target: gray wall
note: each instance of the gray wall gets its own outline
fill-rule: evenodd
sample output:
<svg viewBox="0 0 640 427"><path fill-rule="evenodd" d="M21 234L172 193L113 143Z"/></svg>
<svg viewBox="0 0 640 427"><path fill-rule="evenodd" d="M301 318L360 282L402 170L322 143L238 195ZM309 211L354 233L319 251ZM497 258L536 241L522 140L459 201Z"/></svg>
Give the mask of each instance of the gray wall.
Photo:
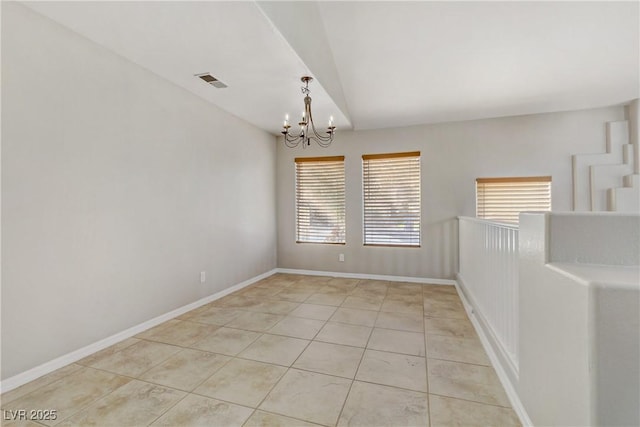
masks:
<svg viewBox="0 0 640 427"><path fill-rule="evenodd" d="M2 379L7 378L276 267L275 138L18 4L2 2ZM207 271L207 282L199 283L200 271Z"/></svg>
<svg viewBox="0 0 640 427"><path fill-rule="evenodd" d="M605 151L605 121L625 119L623 106L598 109L451 123L369 131L338 131L335 141L329 149L311 148L288 149L279 142L277 179L278 195L278 266L283 268L435 278L453 278L456 271L457 252L456 215L475 216L475 181L476 177L552 175L552 204L554 212L571 210L571 154ZM362 242L362 207L361 154L410 151L421 150L422 164L422 248L363 247ZM294 157L322 155L345 155L346 181L346 246L295 243ZM345 253L345 262L338 262L339 253Z"/></svg>

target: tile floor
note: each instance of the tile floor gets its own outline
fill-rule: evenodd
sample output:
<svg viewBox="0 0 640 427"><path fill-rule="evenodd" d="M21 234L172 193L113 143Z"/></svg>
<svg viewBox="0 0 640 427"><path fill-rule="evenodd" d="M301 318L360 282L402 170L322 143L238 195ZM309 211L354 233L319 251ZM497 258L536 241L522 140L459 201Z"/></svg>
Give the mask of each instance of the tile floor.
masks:
<svg viewBox="0 0 640 427"><path fill-rule="evenodd" d="M2 395L3 417L19 409L56 409L57 419L28 422L2 421L4 426L20 425L181 426L193 425L222 426L441 426L454 425L509 426L520 425L453 287L378 281L276 274L251 286L185 314Z"/></svg>

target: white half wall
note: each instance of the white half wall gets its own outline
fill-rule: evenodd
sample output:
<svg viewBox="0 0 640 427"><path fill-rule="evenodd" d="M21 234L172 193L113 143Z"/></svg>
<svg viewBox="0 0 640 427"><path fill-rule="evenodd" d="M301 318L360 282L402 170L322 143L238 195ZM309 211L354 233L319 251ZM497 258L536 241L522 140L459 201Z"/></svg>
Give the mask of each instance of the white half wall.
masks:
<svg viewBox="0 0 640 427"><path fill-rule="evenodd" d="M518 395L534 426L638 426L640 421L638 402L640 398L640 286L640 249L637 244L640 215L605 213L544 214L526 213L520 215L519 250L519 347L520 361ZM585 245L599 248L601 252L585 249Z"/></svg>
<svg viewBox="0 0 640 427"><path fill-rule="evenodd" d="M296 269L451 279L457 270L457 216L475 216L475 179L480 177L552 175L552 205L554 211L570 211L572 198L572 180L571 157L574 153L601 152L605 149L605 125L607 121L624 120L624 106L597 109L420 126L381 130L357 131L338 131L335 142L326 150L313 145L306 149L288 149L279 140L277 170L278 208L278 267ZM362 154L414 151L420 150L422 158L422 248L365 247L362 243ZM295 157L344 155L346 175L346 245L295 244ZM345 253L345 262L338 262L339 253Z"/></svg>
<svg viewBox="0 0 640 427"><path fill-rule="evenodd" d="M275 138L92 42L18 4L2 2L2 376L3 380L270 270L276 267ZM200 271L206 271L206 283L200 283Z"/></svg>

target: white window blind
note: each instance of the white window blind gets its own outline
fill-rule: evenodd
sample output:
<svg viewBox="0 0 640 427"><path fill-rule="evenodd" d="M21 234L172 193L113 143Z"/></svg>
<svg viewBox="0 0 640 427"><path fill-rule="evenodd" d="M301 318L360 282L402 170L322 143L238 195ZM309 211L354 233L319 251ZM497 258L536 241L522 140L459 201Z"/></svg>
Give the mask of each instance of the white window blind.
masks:
<svg viewBox="0 0 640 427"><path fill-rule="evenodd" d="M362 155L363 163L364 230L364 245L407 246L420 247L420 237L421 200L420 191L420 152Z"/></svg>
<svg viewBox="0 0 640 427"><path fill-rule="evenodd" d="M542 176L540 177L483 178L476 179L476 195L477 217L506 223L519 224L519 213L525 211L551 211L551 176Z"/></svg>
<svg viewBox="0 0 640 427"><path fill-rule="evenodd" d="M345 244L345 181L344 156L335 156L332 157L296 158L296 238L298 243L324 243Z"/></svg>

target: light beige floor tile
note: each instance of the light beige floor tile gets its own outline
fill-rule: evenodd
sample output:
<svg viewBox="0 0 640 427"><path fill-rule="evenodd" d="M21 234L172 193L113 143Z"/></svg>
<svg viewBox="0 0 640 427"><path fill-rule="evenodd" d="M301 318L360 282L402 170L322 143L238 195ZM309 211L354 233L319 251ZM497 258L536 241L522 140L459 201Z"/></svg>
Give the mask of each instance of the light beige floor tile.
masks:
<svg viewBox="0 0 640 427"><path fill-rule="evenodd" d="M260 403L286 371L285 367L254 361L239 359L234 359L217 372L196 389L195 393L255 408Z"/></svg>
<svg viewBox="0 0 640 427"><path fill-rule="evenodd" d="M308 283L305 281L299 281L292 285L290 289L300 292L304 292L312 294L316 293L321 286L323 286L322 284L318 284Z"/></svg>
<svg viewBox="0 0 640 427"><path fill-rule="evenodd" d="M265 281L265 282L269 284L271 286L278 286L284 288L291 286L297 281L293 279L285 277L276 277L272 276Z"/></svg>
<svg viewBox="0 0 640 427"><path fill-rule="evenodd" d="M26 419L23 420L19 419L20 417L24 418L29 416L27 413L24 417L18 413L13 414L9 413L3 413L3 420L1 424L4 427L42 427L42 424L37 423Z"/></svg>
<svg viewBox="0 0 640 427"><path fill-rule="evenodd" d="M290 316L287 316L268 331L270 334L283 335L297 338L308 339L313 339L325 323L324 321Z"/></svg>
<svg viewBox="0 0 640 427"><path fill-rule="evenodd" d="M161 333L172 326L179 324L179 323L183 321L176 319L172 319L157 325L140 333L134 336L138 339L148 339L153 336Z"/></svg>
<svg viewBox="0 0 640 427"><path fill-rule="evenodd" d="M263 410L324 425L335 425L350 387L351 380L315 373L290 369L270 393L259 408Z"/></svg>
<svg viewBox="0 0 640 427"><path fill-rule="evenodd" d="M461 298L455 289L449 289L448 293L447 290L443 288L436 291L428 291L432 288L427 288L423 293L423 297L425 301L444 302L461 302Z"/></svg>
<svg viewBox="0 0 640 427"><path fill-rule="evenodd" d="M233 328L262 332L266 331L272 327L286 316L265 313L253 312L247 312L230 322L226 326Z"/></svg>
<svg viewBox="0 0 640 427"><path fill-rule="evenodd" d="M290 273L276 273L276 276L280 279L291 281L294 283L296 283L301 280L305 279L307 276L302 274Z"/></svg>
<svg viewBox="0 0 640 427"><path fill-rule="evenodd" d="M355 381L351 389L337 426L351 427L402 426L429 426L428 398L426 393L415 392L392 387Z"/></svg>
<svg viewBox="0 0 640 427"><path fill-rule="evenodd" d="M265 334L238 355L238 357L286 366L290 366L298 357L307 346L310 341L300 339L275 335Z"/></svg>
<svg viewBox="0 0 640 427"><path fill-rule="evenodd" d="M327 321L333 314L336 310L336 307L324 305L302 303L300 306L290 313L291 316Z"/></svg>
<svg viewBox="0 0 640 427"><path fill-rule="evenodd" d="M492 367L468 364L434 359L428 359L427 364L428 370L429 392L433 394L496 405L510 407L510 403L498 378Z"/></svg>
<svg viewBox="0 0 640 427"><path fill-rule="evenodd" d="M299 306L298 302L285 301L281 300L266 300L254 311L259 311L265 313L281 315L287 315Z"/></svg>
<svg viewBox="0 0 640 427"><path fill-rule="evenodd" d="M460 297L455 286L443 285L425 285L423 288L423 297L432 299L437 300L443 300L460 299Z"/></svg>
<svg viewBox="0 0 640 427"><path fill-rule="evenodd" d="M441 335L454 336L462 338L476 338L477 336L476 332L471 323L467 318L454 319L450 318L433 318L425 317L425 331L427 335Z"/></svg>
<svg viewBox="0 0 640 427"><path fill-rule="evenodd" d="M249 408L196 395L189 395L152 424L154 426L209 426L240 427L249 417L253 410Z"/></svg>
<svg viewBox="0 0 640 427"><path fill-rule="evenodd" d="M423 296L421 292L415 293L408 291L390 288L386 295L386 299L392 300L403 301L409 303L419 303L423 301Z"/></svg>
<svg viewBox="0 0 640 427"><path fill-rule="evenodd" d="M260 333L225 327L222 327L204 339L193 344L192 347L197 349L226 355L235 356L247 347L261 335Z"/></svg>
<svg viewBox="0 0 640 427"><path fill-rule="evenodd" d="M220 326L187 321L175 320L175 319L164 323L158 328L154 328L146 333L141 334L137 337L153 341L180 346L188 346L214 332Z"/></svg>
<svg viewBox="0 0 640 427"><path fill-rule="evenodd" d="M393 312L380 312L375 323L376 327L409 331L416 332L423 332L424 326L423 315L415 313Z"/></svg>
<svg viewBox="0 0 640 427"><path fill-rule="evenodd" d="M296 282L296 284L312 285L314 288L318 288L320 286L325 284L330 281L333 277L325 276L314 276L304 275L301 279Z"/></svg>
<svg viewBox="0 0 640 427"><path fill-rule="evenodd" d="M255 286L250 287L252 288L246 288L239 292L239 294L250 298L255 298L259 299L272 297L284 288L261 287Z"/></svg>
<svg viewBox="0 0 640 427"><path fill-rule="evenodd" d="M384 295L385 295L389 287L391 282L386 281L374 280L361 280L356 287L364 289Z"/></svg>
<svg viewBox="0 0 640 427"><path fill-rule="evenodd" d="M351 278L333 277L327 283L327 285L331 286L335 286L347 288L351 288L352 289L356 287L361 281L360 279Z"/></svg>
<svg viewBox="0 0 640 427"><path fill-rule="evenodd" d="M179 316L175 317L175 319L180 320L190 320L190 318L204 313L208 311L213 308L217 307L214 303L216 302L214 301L200 306L189 311Z"/></svg>
<svg viewBox="0 0 640 427"><path fill-rule="evenodd" d="M317 427L319 424L309 423L301 420L257 410L246 422L243 427Z"/></svg>
<svg viewBox="0 0 640 427"><path fill-rule="evenodd" d="M306 303L322 305L339 306L345 301L346 295L335 294L323 293L314 293L305 301Z"/></svg>
<svg viewBox="0 0 640 427"><path fill-rule="evenodd" d="M439 292L423 292L423 300L425 303L446 304L455 304L463 302L460 297L457 293L453 292L449 293L443 292L437 291Z"/></svg>
<svg viewBox="0 0 640 427"><path fill-rule="evenodd" d="M57 420L39 421L47 425L53 425L69 417L111 392L128 383L130 379L110 373L90 368L82 368L78 370L11 402L7 404L3 403L3 411L22 409L29 410L55 409L57 413Z"/></svg>
<svg viewBox="0 0 640 427"><path fill-rule="evenodd" d="M208 352L190 349L185 349L143 374L140 378L146 381L180 390L188 391L192 390L229 361L230 357Z"/></svg>
<svg viewBox="0 0 640 427"><path fill-rule="evenodd" d="M369 299L375 300L384 299L386 294L386 290L369 289L360 285L358 285L351 293L349 296L354 297Z"/></svg>
<svg viewBox="0 0 640 427"><path fill-rule="evenodd" d="M437 293L423 293L423 302L432 303L449 304L462 303L461 299L457 293L435 292Z"/></svg>
<svg viewBox="0 0 640 427"><path fill-rule="evenodd" d="M211 306L205 310L195 313L193 311L181 316L181 320L186 320L194 322L202 323L221 326L225 325L240 315L246 313L239 309L233 309Z"/></svg>
<svg viewBox="0 0 640 427"><path fill-rule="evenodd" d="M70 364L30 382L23 385L1 395L0 401L3 406L40 388L59 380L64 377L77 371L83 368L81 365L75 364Z"/></svg>
<svg viewBox="0 0 640 427"><path fill-rule="evenodd" d="M245 296L241 295L231 294L220 299L214 302L215 305L219 307L241 309L249 310L256 307L260 306L262 302L262 298L252 298Z"/></svg>
<svg viewBox="0 0 640 427"><path fill-rule="evenodd" d="M75 363L86 366L91 366L97 363L107 357L130 346L139 342L141 340L134 338L128 338L93 354L82 359Z"/></svg>
<svg viewBox="0 0 640 427"><path fill-rule="evenodd" d="M355 289L355 285L348 287L347 286L331 285L326 284L318 289L317 292L325 294L338 295L342 296L346 298Z"/></svg>
<svg viewBox="0 0 640 427"><path fill-rule="evenodd" d="M162 323L135 335L135 338L140 339L145 339L159 332L173 324L179 321L180 320L175 319L171 319L171 320Z"/></svg>
<svg viewBox="0 0 640 427"><path fill-rule="evenodd" d="M131 426L148 425L158 418L161 414L174 405L187 394L183 392L135 380L132 381L65 421L60 426L75 426L79 425L86 426L92 425L113 426Z"/></svg>
<svg viewBox="0 0 640 427"><path fill-rule="evenodd" d="M376 328L374 328L366 348L384 351L400 353L418 356L425 356L425 345L424 334L415 332Z"/></svg>
<svg viewBox="0 0 640 427"><path fill-rule="evenodd" d="M418 295L422 294L424 286L425 285L421 283L399 282L390 282L389 289L394 289L399 292L401 291L410 293Z"/></svg>
<svg viewBox="0 0 640 427"><path fill-rule="evenodd" d="M306 349L297 360L292 367L306 370L353 379L365 349L360 348L313 341Z"/></svg>
<svg viewBox="0 0 640 427"><path fill-rule="evenodd" d="M365 347L369 338L372 328L358 325L353 325L344 323L332 322L327 322L320 332L316 336L315 340L345 345L361 347Z"/></svg>
<svg viewBox="0 0 640 427"><path fill-rule="evenodd" d="M520 426L521 424L512 409L445 397L429 395L429 401L431 424L433 427L444 426L476 426L480 427L493 426Z"/></svg>
<svg viewBox="0 0 640 427"><path fill-rule="evenodd" d="M384 302L380 307L380 311L387 312L411 313L416 314L422 315L423 311L422 302L409 302L405 301L386 298Z"/></svg>
<svg viewBox="0 0 640 427"><path fill-rule="evenodd" d="M255 289L259 289L267 291L271 292L271 296L267 298L270 298L274 295L286 288L287 286L275 283L264 282L261 282L254 285ZM266 297L262 297L260 298L264 298Z"/></svg>
<svg viewBox="0 0 640 427"><path fill-rule="evenodd" d="M383 301L383 297L368 297L348 296L340 307L353 308L367 310L379 310L381 306Z"/></svg>
<svg viewBox="0 0 640 427"><path fill-rule="evenodd" d="M430 301L424 300L424 315L430 317L452 318L463 319L468 318L463 305L460 301L448 301L444 302L440 301Z"/></svg>
<svg viewBox="0 0 640 427"><path fill-rule="evenodd" d="M356 376L357 380L404 388L416 391L427 392L426 363L424 358L414 356L370 350L366 350Z"/></svg>
<svg viewBox="0 0 640 427"><path fill-rule="evenodd" d="M133 377L137 377L182 349L176 346L157 342L141 341L105 358L93 365L95 368L109 371L118 374Z"/></svg>
<svg viewBox="0 0 640 427"><path fill-rule="evenodd" d="M437 359L441 359L460 362L490 366L489 360L480 342L477 338L461 338L449 336L433 335L427 335L427 357Z"/></svg>
<svg viewBox="0 0 640 427"><path fill-rule="evenodd" d="M274 299L296 302L300 303L306 300L314 291L308 290L302 290L291 287L292 288L287 288L281 291L273 296Z"/></svg>
<svg viewBox="0 0 640 427"><path fill-rule="evenodd" d="M348 308L339 307L330 319L331 321L351 324L372 327L374 326L378 313L377 311Z"/></svg>
<svg viewBox="0 0 640 427"><path fill-rule="evenodd" d="M295 282L291 281L279 281L268 278L260 281L255 284L254 283L254 287L259 288L276 289L281 290L291 285Z"/></svg>

